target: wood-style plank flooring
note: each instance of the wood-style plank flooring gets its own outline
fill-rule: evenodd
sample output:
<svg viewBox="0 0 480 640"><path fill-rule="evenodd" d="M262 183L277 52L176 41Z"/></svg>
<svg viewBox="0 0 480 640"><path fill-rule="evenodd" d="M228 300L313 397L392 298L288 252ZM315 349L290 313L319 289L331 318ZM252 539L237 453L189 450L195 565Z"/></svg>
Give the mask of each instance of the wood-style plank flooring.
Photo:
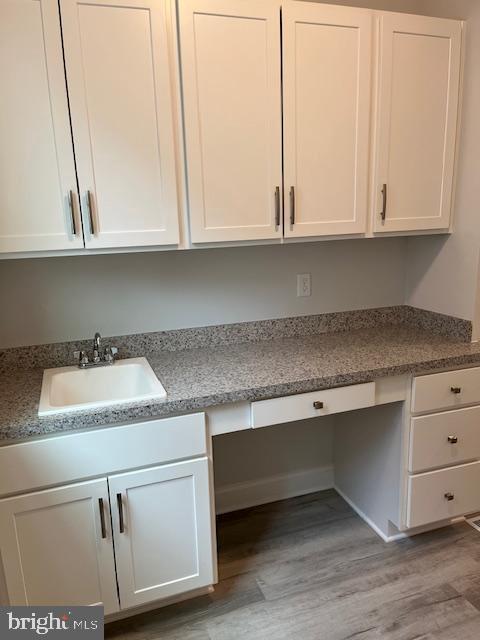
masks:
<svg viewBox="0 0 480 640"><path fill-rule="evenodd" d="M106 638L122 640L354 640L480 640L480 533L463 523L386 545L333 490L330 490L221 516L218 523L219 561L219 582L214 593L108 625L105 632Z"/></svg>

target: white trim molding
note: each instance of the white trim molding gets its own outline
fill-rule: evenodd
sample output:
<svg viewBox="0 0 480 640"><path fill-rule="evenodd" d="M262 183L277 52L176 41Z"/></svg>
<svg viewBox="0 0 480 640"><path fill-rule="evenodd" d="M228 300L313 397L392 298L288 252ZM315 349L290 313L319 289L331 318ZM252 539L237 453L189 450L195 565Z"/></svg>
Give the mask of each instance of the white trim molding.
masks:
<svg viewBox="0 0 480 640"><path fill-rule="evenodd" d="M333 488L333 466L324 466L303 470L293 473L280 474L245 482L231 484L216 488L215 494L216 500L216 513L221 514L272 502Z"/></svg>

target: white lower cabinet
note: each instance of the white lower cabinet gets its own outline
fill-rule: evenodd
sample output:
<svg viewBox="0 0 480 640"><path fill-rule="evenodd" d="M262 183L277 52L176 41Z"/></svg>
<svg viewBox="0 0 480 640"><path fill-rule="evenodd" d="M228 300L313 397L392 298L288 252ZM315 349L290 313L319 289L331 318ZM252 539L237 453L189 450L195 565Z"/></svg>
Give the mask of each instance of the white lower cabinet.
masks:
<svg viewBox="0 0 480 640"><path fill-rule="evenodd" d="M209 585L214 582L212 523L210 504L208 459L202 458L197 460L182 462L155 468L121 474L109 478L109 483L119 590L121 608L128 608Z"/></svg>
<svg viewBox="0 0 480 640"><path fill-rule="evenodd" d="M119 610L109 510L108 485L105 478L0 500L0 548L9 600L12 605L104 605L106 615Z"/></svg>
<svg viewBox="0 0 480 640"><path fill-rule="evenodd" d="M213 513L210 497L209 458L201 458L159 466L0 500L0 568L2 561L9 603L13 605L103 605L107 614L210 585L215 581L215 555Z"/></svg>
<svg viewBox="0 0 480 640"><path fill-rule="evenodd" d="M411 403L411 413L407 459L406 496L405 528L414 528L439 522L478 511L480 507L480 434L478 423L480 416L480 394L477 387L480 377L479 367L421 375L413 379ZM476 406L465 407L468 403Z"/></svg>

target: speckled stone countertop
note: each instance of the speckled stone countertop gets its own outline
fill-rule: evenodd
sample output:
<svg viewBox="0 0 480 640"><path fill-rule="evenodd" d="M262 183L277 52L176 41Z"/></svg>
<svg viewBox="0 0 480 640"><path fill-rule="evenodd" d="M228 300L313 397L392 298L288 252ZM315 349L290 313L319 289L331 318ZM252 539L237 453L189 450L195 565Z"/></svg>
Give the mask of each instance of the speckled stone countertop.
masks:
<svg viewBox="0 0 480 640"><path fill-rule="evenodd" d="M37 414L43 370L39 368L11 370L0 376L0 439L3 444L35 436L165 416L205 409L210 406L237 401L257 400L363 382L404 373L421 373L437 369L459 367L480 363L480 345L446 337L418 327L398 325L377 327L332 333L265 340L174 351L159 351L144 353L167 391L167 400L120 406L107 409L84 411L39 418Z"/></svg>

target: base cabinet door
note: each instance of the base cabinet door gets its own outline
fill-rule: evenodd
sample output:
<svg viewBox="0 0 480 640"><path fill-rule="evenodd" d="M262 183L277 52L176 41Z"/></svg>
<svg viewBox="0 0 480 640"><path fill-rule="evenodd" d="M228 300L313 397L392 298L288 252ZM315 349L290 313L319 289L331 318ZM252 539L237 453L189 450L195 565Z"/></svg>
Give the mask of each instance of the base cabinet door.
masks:
<svg viewBox="0 0 480 640"><path fill-rule="evenodd" d="M100 479L0 500L0 549L10 605L103 605L106 614L119 610L116 584L113 548L110 521L107 479Z"/></svg>
<svg viewBox="0 0 480 640"><path fill-rule="evenodd" d="M408 231L438 229L449 228L452 199L454 163L459 95L462 24L458 21L391 13L380 14L377 113L373 206L374 232Z"/></svg>
<svg viewBox="0 0 480 640"><path fill-rule="evenodd" d="M209 491L209 463L207 457L113 476L109 478L109 484L120 600L120 607L124 609L212 584L215 580L215 569L212 515Z"/></svg>

